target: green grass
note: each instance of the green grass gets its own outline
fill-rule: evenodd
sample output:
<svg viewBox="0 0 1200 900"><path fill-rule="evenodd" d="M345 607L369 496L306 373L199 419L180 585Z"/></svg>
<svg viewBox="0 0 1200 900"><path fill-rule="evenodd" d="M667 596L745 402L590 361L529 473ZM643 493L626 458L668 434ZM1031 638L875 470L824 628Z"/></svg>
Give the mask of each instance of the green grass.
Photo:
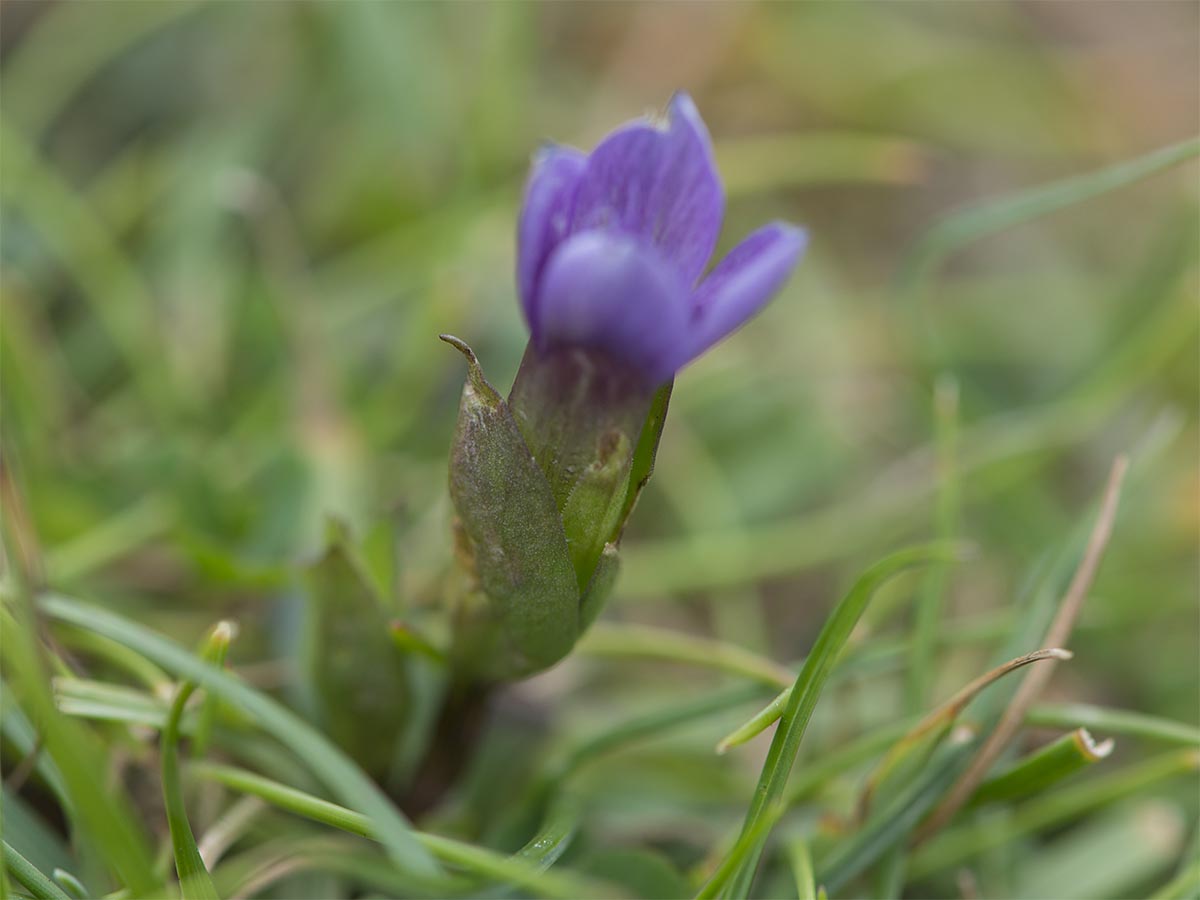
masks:
<svg viewBox="0 0 1200 900"><path fill-rule="evenodd" d="M1197 890L1200 612L1196 571L1199 317L1196 7L1185 4L639 4L104 4L0 6L0 518L3 524L0 637L1 897L864 896L889 897L1194 896ZM654 466L622 542L619 581L595 628L559 667L472 706L444 678L446 574L453 558L445 468L463 370L436 335L460 334L504 393L526 342L513 285L513 228L530 153L547 137L587 146L622 120L663 105L676 87L691 91L711 128L729 196L721 249L769 218L805 223L813 242L802 268L763 315L677 378L656 458L639 453L637 481ZM1036 650L1076 565L1110 464L1121 453L1133 459L1110 542L1054 674L972 801L932 835L923 829L1037 663L998 682L914 743L912 727L998 663ZM930 564L863 591L898 548L933 542L971 547L969 559ZM191 649L222 619L239 628L224 664ZM1076 729L1115 743L1108 755L1081 754Z"/></svg>

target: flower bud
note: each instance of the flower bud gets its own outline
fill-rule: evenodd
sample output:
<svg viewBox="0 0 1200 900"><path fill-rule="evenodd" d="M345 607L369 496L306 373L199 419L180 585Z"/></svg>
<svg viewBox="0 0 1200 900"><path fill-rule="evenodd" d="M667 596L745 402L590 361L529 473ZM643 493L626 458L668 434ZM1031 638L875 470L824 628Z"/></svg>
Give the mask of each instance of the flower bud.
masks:
<svg viewBox="0 0 1200 900"><path fill-rule="evenodd" d="M457 515L459 577L455 663L476 676L497 679L519 677L549 667L568 653L585 627L595 618L614 582L617 568L616 541L647 473L654 449L641 446L648 415L657 396L666 396L597 354L576 350L542 355L529 348L507 404L486 380L471 348L454 337L442 336L468 358L468 372L451 453L450 491Z"/></svg>

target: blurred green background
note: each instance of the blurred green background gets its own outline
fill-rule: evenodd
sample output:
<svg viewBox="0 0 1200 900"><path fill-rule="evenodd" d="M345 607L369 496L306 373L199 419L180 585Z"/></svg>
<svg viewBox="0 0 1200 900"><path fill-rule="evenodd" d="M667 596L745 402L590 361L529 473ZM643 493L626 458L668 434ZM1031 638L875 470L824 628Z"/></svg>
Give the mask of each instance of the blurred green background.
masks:
<svg viewBox="0 0 1200 900"><path fill-rule="evenodd" d="M941 699L980 671L1026 571L1088 516L1115 453L1136 454L1112 544L1051 693L1054 699L1103 703L1196 723L1200 699L1197 557L1197 167L1191 162L978 240L934 266L920 266L922 236L958 209L1116 163L1194 136L1200 128L1199 6L1173 2L687 4L683 3L7 3L0 7L3 451L27 500L53 587L120 610L190 644L219 616L240 621L233 662L256 685L283 690L297 678L288 637L296 567L320 553L328 515L347 521L389 581L396 614L435 606L449 551L445 459L463 376L462 360L435 337L449 331L471 341L494 384L508 386L526 340L513 288L514 224L530 154L544 138L589 147L619 122L663 106L674 89L691 91L713 134L730 201L719 253L770 217L806 224L813 240L803 267L765 313L678 378L657 470L624 543L626 570L606 617L715 636L786 662L804 655L830 606L861 568L891 548L936 532L935 384L956 385L962 515L956 530L979 551L947 584L945 617L973 634L940 652L932 698ZM597 768L594 831L603 846L711 844L741 817L766 741L718 760L711 745L748 708ZM512 693L513 715L543 719L541 741L593 730L599 722L712 689L714 676L675 665L609 658L588 650ZM886 719L903 704L904 669L886 665L840 682L819 711L817 747ZM1129 812L1154 818L1140 879L1164 872L1197 809L1195 780L1183 794L1140 797ZM869 614L862 638L904 635L915 579L896 585ZM1139 758L1142 746L1120 741L1110 765Z"/></svg>

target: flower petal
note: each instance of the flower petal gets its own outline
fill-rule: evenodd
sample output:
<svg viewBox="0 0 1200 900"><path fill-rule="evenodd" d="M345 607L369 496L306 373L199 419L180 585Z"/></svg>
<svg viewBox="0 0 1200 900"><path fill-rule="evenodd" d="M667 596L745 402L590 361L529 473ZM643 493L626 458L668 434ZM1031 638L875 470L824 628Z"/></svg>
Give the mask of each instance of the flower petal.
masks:
<svg viewBox="0 0 1200 900"><path fill-rule="evenodd" d="M691 98L681 92L672 99L665 128L643 121L630 123L609 136L590 154L577 196L570 229L572 234L597 228L618 230L651 241L665 259L677 268L684 283L690 286L699 277L712 254L720 228L724 206L723 192L714 163L710 138Z"/></svg>
<svg viewBox="0 0 1200 900"><path fill-rule="evenodd" d="M573 148L548 144L536 154L525 190L524 200L518 224L517 245L517 285L523 309L532 331L534 327L532 311L537 291L537 282L546 260L554 248L566 235L577 190L587 159L583 153Z"/></svg>
<svg viewBox="0 0 1200 900"><path fill-rule="evenodd" d="M597 350L638 370L649 381L656 383L669 379L686 339L689 310L689 292L674 270L653 250L630 236L594 230L571 236L556 249L548 261L541 280L537 308L539 351L565 345Z"/></svg>
<svg viewBox="0 0 1200 900"><path fill-rule="evenodd" d="M776 222L755 231L732 250L709 274L693 294L688 356L680 365L695 358L746 322L761 309L784 284L806 247L807 235L804 230L784 223Z"/></svg>

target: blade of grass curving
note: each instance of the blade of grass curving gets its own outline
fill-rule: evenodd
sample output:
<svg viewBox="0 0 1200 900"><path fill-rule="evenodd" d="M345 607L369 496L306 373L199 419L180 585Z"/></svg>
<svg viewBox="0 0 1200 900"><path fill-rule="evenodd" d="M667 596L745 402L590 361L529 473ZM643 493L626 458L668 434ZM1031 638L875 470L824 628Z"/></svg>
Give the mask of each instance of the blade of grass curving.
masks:
<svg viewBox="0 0 1200 900"><path fill-rule="evenodd" d="M28 891L35 900L71 900L70 896L12 847L8 842L3 841L3 860L6 871L16 882Z"/></svg>
<svg viewBox="0 0 1200 900"><path fill-rule="evenodd" d="M932 562L959 558L961 553L951 546L938 543L907 548L887 556L864 573L833 611L823 627L796 681L783 712L743 825L743 836L758 833L760 824L767 821L767 810L780 801L806 729L822 690L853 630L875 592L887 580L905 570ZM769 831L769 827L742 854L722 892L724 896L743 897L747 895ZM713 881L702 894L718 887Z"/></svg>
<svg viewBox="0 0 1200 900"><path fill-rule="evenodd" d="M59 636L64 645L74 651L81 651L89 656L93 656L120 669L132 676L158 697L169 698L173 689L172 681L163 671L148 660L123 645L85 630L72 628L64 628Z"/></svg>
<svg viewBox="0 0 1200 900"><path fill-rule="evenodd" d="M646 658L705 666L754 680L773 687L791 686L796 675L784 666L734 644L653 626L604 623L597 623L578 644L575 652L611 658Z"/></svg>
<svg viewBox="0 0 1200 900"><path fill-rule="evenodd" d="M157 730L163 728L169 709L169 702L146 692L120 685L72 677L55 677L52 681L57 708L65 715L81 718L111 721L149 726ZM192 717L185 714L182 729L186 733Z"/></svg>
<svg viewBox="0 0 1200 900"><path fill-rule="evenodd" d="M980 693L1005 676L1035 662L1047 660L1063 660L1072 658L1070 652L1057 648L1050 648L1032 652L1007 662L974 679L924 717L890 749L867 779L858 803L860 819L865 819L876 794L894 788L897 783L907 783L927 761L937 747L946 739L961 713Z"/></svg>
<svg viewBox="0 0 1200 900"><path fill-rule="evenodd" d="M927 232L914 247L899 275L899 283L902 296L912 297L913 292L953 253L977 240L1131 184L1200 155L1200 138L1193 138L1106 168L1061 180L987 201L948 216Z"/></svg>
<svg viewBox="0 0 1200 900"><path fill-rule="evenodd" d="M685 703L673 703L669 707L633 718L579 744L567 752L561 763L556 766L554 779L562 780L593 759L634 742L659 735L669 729L759 698L763 692L760 686L753 684L740 686L718 693L706 693L693 701Z"/></svg>
<svg viewBox="0 0 1200 900"><path fill-rule="evenodd" d="M984 779L997 758L1018 731L1028 710L1054 671L1055 663L1051 660L1047 665L1035 668L1023 679L994 729L929 820L922 825L918 840L926 839L948 823ZM1068 641L1075 621L1092 584L1114 526L1122 485L1129 466L1129 457L1120 454L1113 462L1096 519L1088 538L1084 552L1041 643L1045 646L1064 646Z"/></svg>
<svg viewBox="0 0 1200 900"><path fill-rule="evenodd" d="M578 830L580 815L575 799L566 795L560 795L551 805L541 828L513 857L527 864L535 871L544 872L554 865L570 845Z"/></svg>
<svg viewBox="0 0 1200 900"><path fill-rule="evenodd" d="M1114 709L1079 703L1041 704L1033 706L1026 716L1026 722L1031 725L1070 728L1085 728L1120 735L1132 736L1166 743L1192 747L1200 747L1200 728L1184 723L1131 711Z"/></svg>
<svg viewBox="0 0 1200 900"><path fill-rule="evenodd" d="M788 704L792 693L792 686L789 685L751 718L719 741L715 748L715 752L720 755L735 747L745 744L766 730L780 718Z"/></svg>
<svg viewBox="0 0 1200 900"><path fill-rule="evenodd" d="M389 897L426 897L449 898L462 896L468 884L465 879L450 876L428 879L401 871L388 859L357 837L340 833L315 836L290 833L282 837L249 843L246 850L230 856L214 870L213 876L219 892L233 900L271 896L271 888L281 881L309 873L335 877L339 880L380 892ZM326 889L323 894L332 895L333 891Z"/></svg>
<svg viewBox="0 0 1200 900"><path fill-rule="evenodd" d="M527 856L506 857L489 850L437 835L417 832L416 837L431 852L443 860L474 874L527 888L543 896L568 898L595 895L597 886L575 876L540 870L540 861L531 864ZM198 776L217 781L232 789L256 796L282 809L352 834L377 839L377 833L370 819L362 814L245 770L223 765L200 762L191 765L189 771Z"/></svg>
<svg viewBox="0 0 1200 900"><path fill-rule="evenodd" d="M165 637L114 613L58 594L44 594L39 599L39 607L51 618L93 630L133 648L175 675L192 681L247 714L300 758L325 785L351 807L370 817L380 840L396 864L419 875L433 877L441 875L441 868L415 837L407 820L358 767L322 735L289 710L225 672L202 661Z"/></svg>
<svg viewBox="0 0 1200 900"><path fill-rule="evenodd" d="M876 813L860 831L837 847L828 859L820 860L818 866L825 884L833 891L877 861L888 849L906 838L910 829L922 822L934 802L944 802L943 793L961 778L984 740L967 740L959 744L945 743L925 768L902 793ZM1075 569L1072 585L1082 585L1079 573L1095 563L1095 547L1111 522L1114 498L1111 477L1094 524L1082 519L1055 552L1047 554L1033 569L1020 592L1021 600L1013 631L1002 651L1007 655L1051 635L1045 634L1058 606L1059 587ZM977 718L991 727L1013 708L1011 699L1019 690L1009 690L1002 685L974 702L979 707ZM1089 555L1083 548L1085 544L1093 549L1088 563ZM1067 590L1068 595L1078 594L1077 588ZM921 827L926 830L928 819Z"/></svg>
<svg viewBox="0 0 1200 900"><path fill-rule="evenodd" d="M91 894L77 876L68 871L58 868L52 872L52 879L59 887L78 900L88 900Z"/></svg>
<svg viewBox="0 0 1200 900"><path fill-rule="evenodd" d="M215 900L218 896L196 842L186 810L179 770L179 757L180 725L187 702L196 690L196 684L190 680L181 683L169 710L161 735L160 746L160 761L166 813L177 875L183 900ZM232 623L220 622L212 631L201 654L203 659L219 667L223 664L234 631Z"/></svg>

